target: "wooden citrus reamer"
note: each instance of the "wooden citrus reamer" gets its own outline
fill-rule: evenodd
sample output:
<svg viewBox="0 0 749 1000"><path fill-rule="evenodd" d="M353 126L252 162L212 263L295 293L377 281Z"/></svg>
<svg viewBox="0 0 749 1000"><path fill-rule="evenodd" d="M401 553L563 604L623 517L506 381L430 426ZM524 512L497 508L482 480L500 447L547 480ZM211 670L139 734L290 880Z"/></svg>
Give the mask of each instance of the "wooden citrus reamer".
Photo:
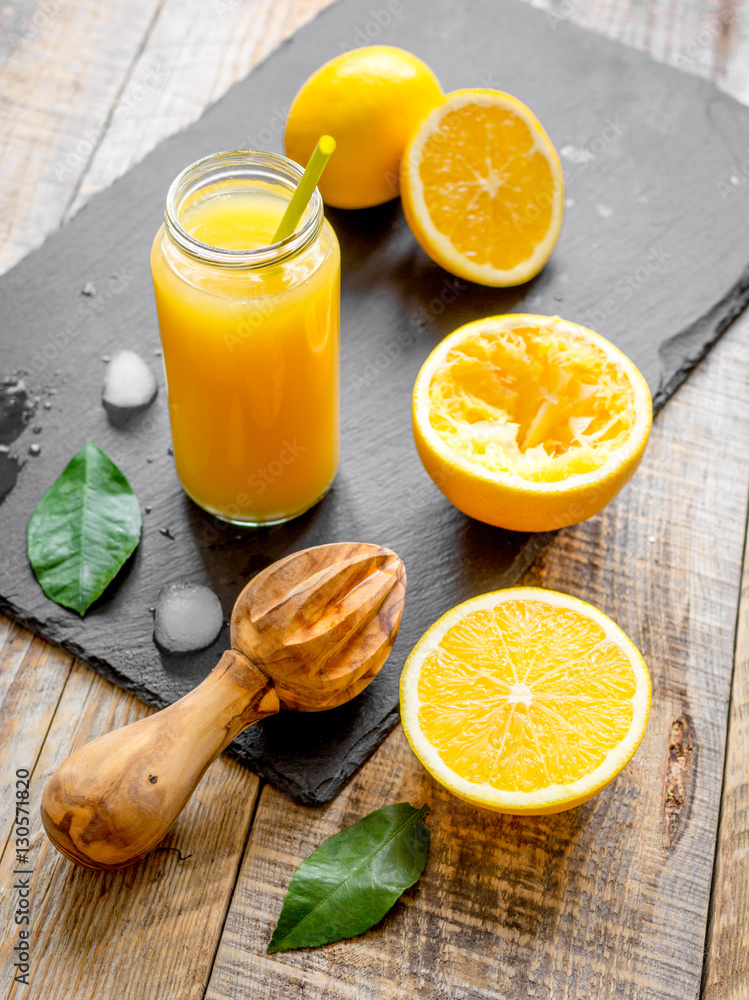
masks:
<svg viewBox="0 0 749 1000"><path fill-rule="evenodd" d="M65 760L51 776L43 793L41 813L46 832L58 850L75 863L92 869L117 869L139 860L160 842L188 800L207 767L238 734L252 724L284 708L314 712L338 706L357 695L381 669L395 641L404 605L406 578L403 562L389 549L363 543L336 543L303 550L276 562L257 575L239 594L231 617L231 645L209 676L190 693L166 709L85 745Z"/></svg>

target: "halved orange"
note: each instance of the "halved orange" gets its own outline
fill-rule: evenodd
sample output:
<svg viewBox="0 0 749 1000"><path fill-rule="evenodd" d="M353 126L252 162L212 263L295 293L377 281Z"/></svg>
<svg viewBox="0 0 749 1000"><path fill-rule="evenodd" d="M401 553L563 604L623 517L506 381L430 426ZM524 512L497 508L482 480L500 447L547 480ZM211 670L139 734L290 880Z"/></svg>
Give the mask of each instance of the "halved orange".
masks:
<svg viewBox="0 0 749 1000"><path fill-rule="evenodd" d="M648 385L636 367L619 349L595 332L557 317L511 314L471 322L446 337L427 358L417 378L413 393L413 426L416 446L426 470L448 499L467 515L493 525L517 531L549 531L582 521L600 511L633 475L643 455L652 423L652 403Z"/></svg>
<svg viewBox="0 0 749 1000"><path fill-rule="evenodd" d="M431 626L409 655L401 679L401 718L410 745L427 770L454 794L477 805L503 812L533 814L558 812L583 803L607 785L625 767L640 743L647 725L651 696L650 676L640 653L619 627L598 609L572 596L537 588L513 588L476 597L452 609Z"/></svg>
<svg viewBox="0 0 749 1000"><path fill-rule="evenodd" d="M434 261L455 275L489 286L508 286L527 281L542 269L555 247L561 230L564 207L564 183L561 162L546 132L530 110L513 96L496 90L478 89L453 91L428 114L411 139L401 162L401 193L405 215L418 242Z"/></svg>

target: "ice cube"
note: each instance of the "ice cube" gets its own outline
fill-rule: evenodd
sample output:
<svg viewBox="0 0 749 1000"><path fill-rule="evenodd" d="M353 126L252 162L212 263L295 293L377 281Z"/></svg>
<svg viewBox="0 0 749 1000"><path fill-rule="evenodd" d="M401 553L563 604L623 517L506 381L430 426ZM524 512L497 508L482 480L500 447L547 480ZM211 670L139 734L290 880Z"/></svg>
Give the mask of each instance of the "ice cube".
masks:
<svg viewBox="0 0 749 1000"><path fill-rule="evenodd" d="M156 605L154 637L158 645L168 652L193 652L211 645L219 635L224 621L222 606L216 594L209 587L187 582L175 582L164 585L159 594Z"/></svg>
<svg viewBox="0 0 749 1000"><path fill-rule="evenodd" d="M157 384L155 376L144 360L135 351L123 350L114 355L108 365L105 373L102 402L114 424L122 423L146 409L153 401L157 393Z"/></svg>

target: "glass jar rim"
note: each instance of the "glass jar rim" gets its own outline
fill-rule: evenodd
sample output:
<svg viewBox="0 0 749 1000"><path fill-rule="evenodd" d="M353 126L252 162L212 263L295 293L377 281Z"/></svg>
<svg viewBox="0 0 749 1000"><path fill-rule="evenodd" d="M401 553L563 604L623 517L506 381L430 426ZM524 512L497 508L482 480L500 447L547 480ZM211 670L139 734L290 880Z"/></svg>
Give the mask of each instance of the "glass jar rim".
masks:
<svg viewBox="0 0 749 1000"><path fill-rule="evenodd" d="M260 179L263 173L293 193L302 177L303 169L298 163L280 154L255 149L234 149L211 154L193 162L180 172L169 187L165 203L164 218L165 228L172 241L184 252L200 262L227 267L250 269L263 268L285 262L308 248L318 236L324 220L322 199L318 189L314 190L301 225L289 236L282 240L259 248L234 250L216 247L198 240L180 224L179 215L181 205L187 195L205 184L206 179L223 172L230 176L232 167L255 169Z"/></svg>

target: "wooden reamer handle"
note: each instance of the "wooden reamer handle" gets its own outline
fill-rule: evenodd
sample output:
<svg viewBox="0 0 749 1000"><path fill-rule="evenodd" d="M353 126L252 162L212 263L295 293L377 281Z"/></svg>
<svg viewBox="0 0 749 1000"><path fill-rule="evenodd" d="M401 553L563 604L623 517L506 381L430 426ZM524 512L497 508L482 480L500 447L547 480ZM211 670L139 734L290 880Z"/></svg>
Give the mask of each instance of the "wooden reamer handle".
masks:
<svg viewBox="0 0 749 1000"><path fill-rule="evenodd" d="M40 810L46 832L60 852L79 865L95 869L116 869L140 860L164 838L208 766L237 735L253 723L277 712L280 706L272 681L239 651L227 650L210 675L184 698L156 714L108 734L80 748L62 763L46 785Z"/></svg>

